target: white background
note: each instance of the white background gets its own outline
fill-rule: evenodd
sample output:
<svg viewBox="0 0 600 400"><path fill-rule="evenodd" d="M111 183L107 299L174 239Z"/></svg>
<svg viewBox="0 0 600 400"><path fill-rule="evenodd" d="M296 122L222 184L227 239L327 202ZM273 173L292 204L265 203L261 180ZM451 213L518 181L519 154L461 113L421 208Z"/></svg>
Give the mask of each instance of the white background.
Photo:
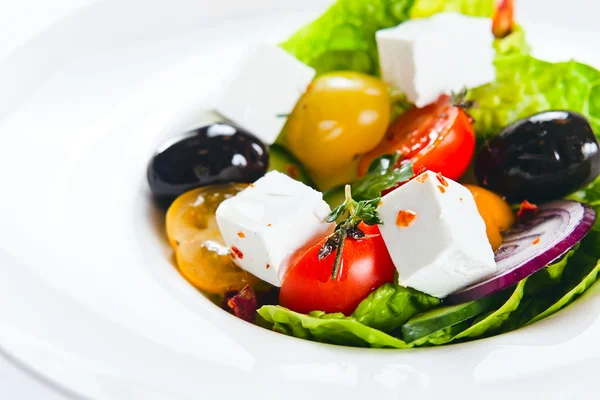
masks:
<svg viewBox="0 0 600 400"><path fill-rule="evenodd" d="M99 0L0 0L0 63L14 50L52 25L67 16ZM67 398L50 387L33 378L26 372L17 367L10 361L0 355L0 398L8 400L66 400Z"/></svg>

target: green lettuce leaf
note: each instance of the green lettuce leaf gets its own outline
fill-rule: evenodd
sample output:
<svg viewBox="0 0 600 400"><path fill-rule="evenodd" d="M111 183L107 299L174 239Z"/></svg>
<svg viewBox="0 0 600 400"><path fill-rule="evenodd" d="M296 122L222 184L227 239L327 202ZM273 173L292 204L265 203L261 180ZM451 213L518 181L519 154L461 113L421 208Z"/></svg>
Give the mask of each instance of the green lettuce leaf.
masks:
<svg viewBox="0 0 600 400"><path fill-rule="evenodd" d="M308 315L296 313L281 306L263 306L258 311L260 316L273 325L273 330L291 336L325 343L361 347L405 349L411 347L401 340L378 330L362 324L352 317L346 317L342 314L327 314L318 311L312 312Z"/></svg>
<svg viewBox="0 0 600 400"><path fill-rule="evenodd" d="M596 282L600 273L600 260L598 260L595 266L580 282L567 292L551 306L531 320L529 323L533 323L549 316L563 308L572 302L580 296Z"/></svg>
<svg viewBox="0 0 600 400"><path fill-rule="evenodd" d="M409 19L409 12L415 0L339 0L318 19L302 28L281 45L284 49L295 56L300 60L316 69L318 74L341 70L349 70L377 75L379 68L375 34L378 30L395 26Z"/></svg>
<svg viewBox="0 0 600 400"><path fill-rule="evenodd" d="M589 204L600 202L600 176L584 187L572 194L567 198Z"/></svg>
<svg viewBox="0 0 600 400"><path fill-rule="evenodd" d="M532 323L542 319L556 312L572 302L596 282L600 269L600 231L593 229L582 241L579 249L572 258L568 268L565 269L560 285L541 299L547 307L541 313L536 316L528 323Z"/></svg>
<svg viewBox="0 0 600 400"><path fill-rule="evenodd" d="M496 39L494 42L494 47L496 51L496 58L503 55L518 54L529 54L531 49L529 45L526 40L525 32L521 27L517 25L514 29L509 35L504 38L500 39Z"/></svg>
<svg viewBox="0 0 600 400"><path fill-rule="evenodd" d="M359 322L370 327L392 334L412 317L418 313L426 311L440 304L440 300L411 288L407 288L396 284L386 284L373 292L359 304L352 316Z"/></svg>
<svg viewBox="0 0 600 400"><path fill-rule="evenodd" d="M441 12L458 12L466 15L480 17L490 17L493 15L495 8L495 0L416 0L410 11L410 18L426 18Z"/></svg>
<svg viewBox="0 0 600 400"><path fill-rule="evenodd" d="M470 114L476 119L475 128L481 140L490 137L512 122L538 112L554 109L567 109L581 113L589 119L596 134L600 134L600 71L584 64L573 61L557 63L546 62L524 54L511 54L496 58L497 81L470 91L468 98L475 101L478 106L470 110Z"/></svg>
<svg viewBox="0 0 600 400"><path fill-rule="evenodd" d="M528 278L525 283L525 289L523 298L517 310L512 313L506 323L502 328L503 332L510 331L526 325L529 321L549 307L552 302L550 298L552 294L559 286L565 271L567 267L576 268L577 261L572 259L579 246L571 250L563 257L558 261L537 272Z"/></svg>
<svg viewBox="0 0 600 400"><path fill-rule="evenodd" d="M436 332L431 335L422 338L410 344L417 346L425 346L446 344L456 340L464 340L482 337L487 333L497 332L509 317L518 307L523 297L526 280L521 280L513 290L510 295L497 310L488 313L483 316L472 321L467 321L464 323ZM496 301L506 297L507 293L503 292L496 295Z"/></svg>

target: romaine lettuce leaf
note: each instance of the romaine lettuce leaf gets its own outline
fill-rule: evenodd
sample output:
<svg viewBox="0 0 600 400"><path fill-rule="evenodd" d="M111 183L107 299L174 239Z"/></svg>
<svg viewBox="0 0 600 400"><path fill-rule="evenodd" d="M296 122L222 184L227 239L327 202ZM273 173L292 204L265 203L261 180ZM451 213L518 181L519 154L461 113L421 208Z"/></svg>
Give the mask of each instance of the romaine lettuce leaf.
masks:
<svg viewBox="0 0 600 400"><path fill-rule="evenodd" d="M552 63L540 60L527 55L511 54L496 58L497 81L470 91L468 98L475 101L478 106L470 110L470 114L475 118L475 129L482 140L498 133L502 128L515 121L538 112L554 109L567 109L581 113L588 118L596 134L600 134L600 71L581 63L575 61Z"/></svg>
<svg viewBox="0 0 600 400"><path fill-rule="evenodd" d="M416 0L410 11L410 18L426 18L441 12L458 12L466 15L480 17L490 17L493 15L495 8L495 0Z"/></svg>
<svg viewBox="0 0 600 400"><path fill-rule="evenodd" d="M302 28L281 45L284 49L295 56L300 60L316 69L318 74L340 70L349 70L377 75L379 70L379 66L375 36L377 30L395 26L408 19L414 0L339 0L318 19Z"/></svg>
<svg viewBox="0 0 600 400"><path fill-rule="evenodd" d="M600 202L600 176L595 178L592 182L587 185L569 196L568 198L573 200L582 202L593 205L595 203Z"/></svg>
<svg viewBox="0 0 600 400"><path fill-rule="evenodd" d="M531 322L539 320L559 310L574 300L595 282L598 277L600 269L600 231L594 229L581 241L579 249L572 258L564 272L559 286L550 292L545 296L550 306L542 313L536 316Z"/></svg>
<svg viewBox="0 0 600 400"><path fill-rule="evenodd" d="M472 322L468 321L460 325L447 328L441 331L436 332L431 335L422 338L410 344L417 346L438 345L449 343L456 340L478 338L489 332L493 332L498 331L511 314L511 313L517 309L523 297L526 279L519 282L510 295L497 310L487 313L482 318L477 318ZM494 296L500 298L506 296L506 293L500 293Z"/></svg>
<svg viewBox="0 0 600 400"><path fill-rule="evenodd" d="M572 302L580 296L596 282L600 273L600 260L598 260L595 266L579 283L569 290L558 300L544 311L531 320L528 324L533 323L547 317L563 308Z"/></svg>
<svg viewBox="0 0 600 400"><path fill-rule="evenodd" d="M556 274L557 270L550 271L551 276L554 272L554 281L548 281L541 291L539 286L532 290L526 290L526 297L517 311L510 318L502 331L510 331L540 320L554 313L573 301L587 289L597 280L600 269L599 263L600 255L600 232L593 230L582 241L578 249L572 251L555 266L561 266L562 273ZM539 276L545 269L530 278L530 280Z"/></svg>
<svg viewBox="0 0 600 400"><path fill-rule="evenodd" d="M530 54L530 48L526 40L525 33L521 27L517 25L511 33L504 38L494 40L494 47L496 51L496 58L503 55L516 54Z"/></svg>
<svg viewBox="0 0 600 400"><path fill-rule="evenodd" d="M370 327L392 334L412 317L418 313L426 311L440 304L440 300L411 288L407 288L396 284L386 284L373 292L359 304L352 316L359 322Z"/></svg>
<svg viewBox="0 0 600 400"><path fill-rule="evenodd" d="M359 347L390 348L402 349L411 347L401 340L378 330L362 324L352 317L346 317L342 314L327 314L318 311L312 312L308 315L296 313L281 306L264 306L257 311L266 321L273 324L273 330L291 336L326 343Z"/></svg>

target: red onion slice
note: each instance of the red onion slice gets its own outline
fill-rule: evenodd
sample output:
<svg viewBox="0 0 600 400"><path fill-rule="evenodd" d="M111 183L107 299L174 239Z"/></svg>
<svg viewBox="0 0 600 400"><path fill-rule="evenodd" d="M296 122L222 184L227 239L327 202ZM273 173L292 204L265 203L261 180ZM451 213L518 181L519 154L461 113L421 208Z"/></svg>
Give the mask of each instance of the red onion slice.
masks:
<svg viewBox="0 0 600 400"><path fill-rule="evenodd" d="M515 284L558 259L584 238L594 225L596 214L593 208L588 205L574 201L561 200L548 203L540 206L536 215L532 218L514 225L511 229L503 235L504 243L495 253L497 272L491 277L452 294L445 299L446 303L455 304L471 301L494 294Z"/></svg>

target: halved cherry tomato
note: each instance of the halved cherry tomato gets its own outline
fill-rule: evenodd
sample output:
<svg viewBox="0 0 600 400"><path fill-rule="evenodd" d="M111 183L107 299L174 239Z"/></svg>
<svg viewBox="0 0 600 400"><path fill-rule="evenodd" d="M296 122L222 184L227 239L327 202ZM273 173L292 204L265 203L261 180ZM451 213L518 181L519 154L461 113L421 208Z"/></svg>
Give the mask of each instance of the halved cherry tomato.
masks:
<svg viewBox="0 0 600 400"><path fill-rule="evenodd" d="M475 149L475 136L471 119L461 108L452 104L449 96L443 95L434 103L423 108L413 108L401 116L390 126L386 138L372 151L363 156L359 163L358 170L359 175L363 176L374 159L384 154L389 154L399 151L403 153L405 159L411 159L417 172L421 167L441 173L446 177L457 181L466 170L473 156Z"/></svg>
<svg viewBox="0 0 600 400"><path fill-rule="evenodd" d="M174 250L178 267L182 275L197 288L213 294L222 295L229 291L240 290L248 284L255 285L259 283L259 279L238 267L233 263L222 238L216 220L215 211L222 201L235 195L244 189L247 185L235 184L224 184L204 187L192 190L181 195L171 205L166 216L166 229L169 242Z"/></svg>
<svg viewBox="0 0 600 400"><path fill-rule="evenodd" d="M396 270L377 226L369 226L362 223L358 226L367 236L358 240L347 238L344 245L341 265L337 279L332 281L331 277L336 251L322 260L318 259L319 250L324 243L325 239L307 249L300 250L291 257L288 269L284 276L280 294L280 304L296 312L305 313L318 310L328 313L342 312L346 315L350 315L362 300L366 298L370 292L387 282L393 282Z"/></svg>

